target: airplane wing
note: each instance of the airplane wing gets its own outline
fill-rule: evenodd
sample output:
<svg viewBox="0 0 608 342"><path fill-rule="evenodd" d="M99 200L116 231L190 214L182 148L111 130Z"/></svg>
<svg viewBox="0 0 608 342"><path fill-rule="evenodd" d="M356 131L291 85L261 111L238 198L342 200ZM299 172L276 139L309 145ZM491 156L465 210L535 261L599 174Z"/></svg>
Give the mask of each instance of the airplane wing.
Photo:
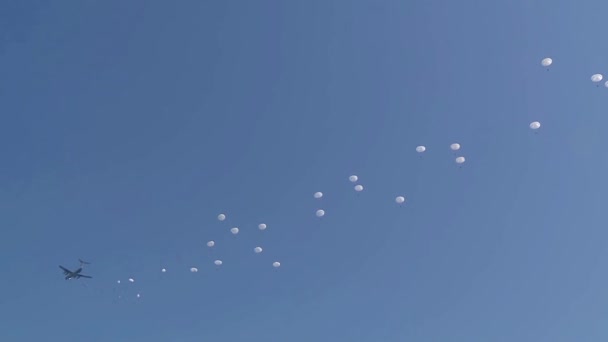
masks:
<svg viewBox="0 0 608 342"><path fill-rule="evenodd" d="M83 275L79 274L78 277L81 278L79 277L89 278L93 278L91 276Z"/></svg>
<svg viewBox="0 0 608 342"><path fill-rule="evenodd" d="M64 271L64 275L65 273L66 275L72 273L72 272L60 265L59 264L59 268L60 268Z"/></svg>

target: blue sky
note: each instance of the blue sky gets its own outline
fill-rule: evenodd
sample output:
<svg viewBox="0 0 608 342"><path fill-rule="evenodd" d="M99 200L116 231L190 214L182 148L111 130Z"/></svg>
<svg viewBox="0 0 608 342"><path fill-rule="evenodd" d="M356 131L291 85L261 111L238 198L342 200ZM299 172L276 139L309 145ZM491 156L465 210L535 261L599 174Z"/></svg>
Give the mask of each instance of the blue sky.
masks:
<svg viewBox="0 0 608 342"><path fill-rule="evenodd" d="M591 85L590 75L608 72L608 53L603 30L608 4L598 0L577 4L565 1L282 1L88 1L4 1L0 7L0 215L3 229L0 292L0 340L5 341L391 341L605 341L608 337L608 294L605 194L608 165L605 157L608 89ZM79 256L94 263L85 270L95 279L66 283L56 265L75 267ZM459 170L448 145L458 141L468 162ZM356 195L347 178L356 173L366 190ZM548 72L539 63L547 55L555 60ZM538 119L543 126L533 135L527 124ZM210 238L218 242L211 256L205 244ZM403 193L407 204L400 208L393 199ZM414 150L417 145L428 146L422 159ZM320 207L328 213L320 221L313 214ZM225 261L218 271L211 263L216 257ZM233 225L242 228L238 237L228 233ZM326 194L320 202L311 196L317 190ZM215 219L222 211L229 216L224 223ZM264 233L255 228L262 221L269 225ZM130 277L137 279L134 284L115 284ZM277 259L283 264L277 271L270 265ZM252 252L257 245L265 247L259 256Z"/></svg>

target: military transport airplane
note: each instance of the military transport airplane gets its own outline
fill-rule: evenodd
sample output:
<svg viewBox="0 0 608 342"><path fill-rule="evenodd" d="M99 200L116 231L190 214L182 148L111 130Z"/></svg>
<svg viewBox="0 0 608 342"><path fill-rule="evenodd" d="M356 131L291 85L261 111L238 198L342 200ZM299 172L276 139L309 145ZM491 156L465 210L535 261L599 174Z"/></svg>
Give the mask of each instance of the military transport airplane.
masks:
<svg viewBox="0 0 608 342"><path fill-rule="evenodd" d="M79 259L80 263L81 263L80 267L76 270L75 271L71 271L64 267L60 265L59 266L63 271L66 280L73 279L78 279L82 277L85 278L93 278L90 276L84 275L80 273L82 271L84 263L85 264L90 264L87 262L85 262Z"/></svg>

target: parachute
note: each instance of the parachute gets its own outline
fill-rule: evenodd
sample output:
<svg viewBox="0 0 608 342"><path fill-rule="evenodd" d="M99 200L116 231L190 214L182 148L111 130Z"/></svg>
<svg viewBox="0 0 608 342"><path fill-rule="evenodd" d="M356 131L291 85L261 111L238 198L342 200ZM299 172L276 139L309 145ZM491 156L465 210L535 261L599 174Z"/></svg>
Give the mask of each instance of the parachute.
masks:
<svg viewBox="0 0 608 342"><path fill-rule="evenodd" d="M535 121L531 123L530 123L529 127L533 130L536 130L540 128L541 126L540 122L536 121Z"/></svg>

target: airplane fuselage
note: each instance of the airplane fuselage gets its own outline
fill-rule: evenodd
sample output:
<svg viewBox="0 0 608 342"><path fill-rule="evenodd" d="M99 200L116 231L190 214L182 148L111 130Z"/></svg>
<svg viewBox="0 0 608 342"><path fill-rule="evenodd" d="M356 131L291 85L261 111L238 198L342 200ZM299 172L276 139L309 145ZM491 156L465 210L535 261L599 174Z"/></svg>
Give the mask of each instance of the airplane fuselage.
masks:
<svg viewBox="0 0 608 342"><path fill-rule="evenodd" d="M67 274L65 278L67 280L77 278L79 274L82 270L82 268L80 268L75 271Z"/></svg>
<svg viewBox="0 0 608 342"><path fill-rule="evenodd" d="M73 279L86 278L92 278L92 277L87 275L81 274L82 269L83 270L82 266L77 269L74 271L72 271L60 265L59 266L62 270L65 276L65 280Z"/></svg>

